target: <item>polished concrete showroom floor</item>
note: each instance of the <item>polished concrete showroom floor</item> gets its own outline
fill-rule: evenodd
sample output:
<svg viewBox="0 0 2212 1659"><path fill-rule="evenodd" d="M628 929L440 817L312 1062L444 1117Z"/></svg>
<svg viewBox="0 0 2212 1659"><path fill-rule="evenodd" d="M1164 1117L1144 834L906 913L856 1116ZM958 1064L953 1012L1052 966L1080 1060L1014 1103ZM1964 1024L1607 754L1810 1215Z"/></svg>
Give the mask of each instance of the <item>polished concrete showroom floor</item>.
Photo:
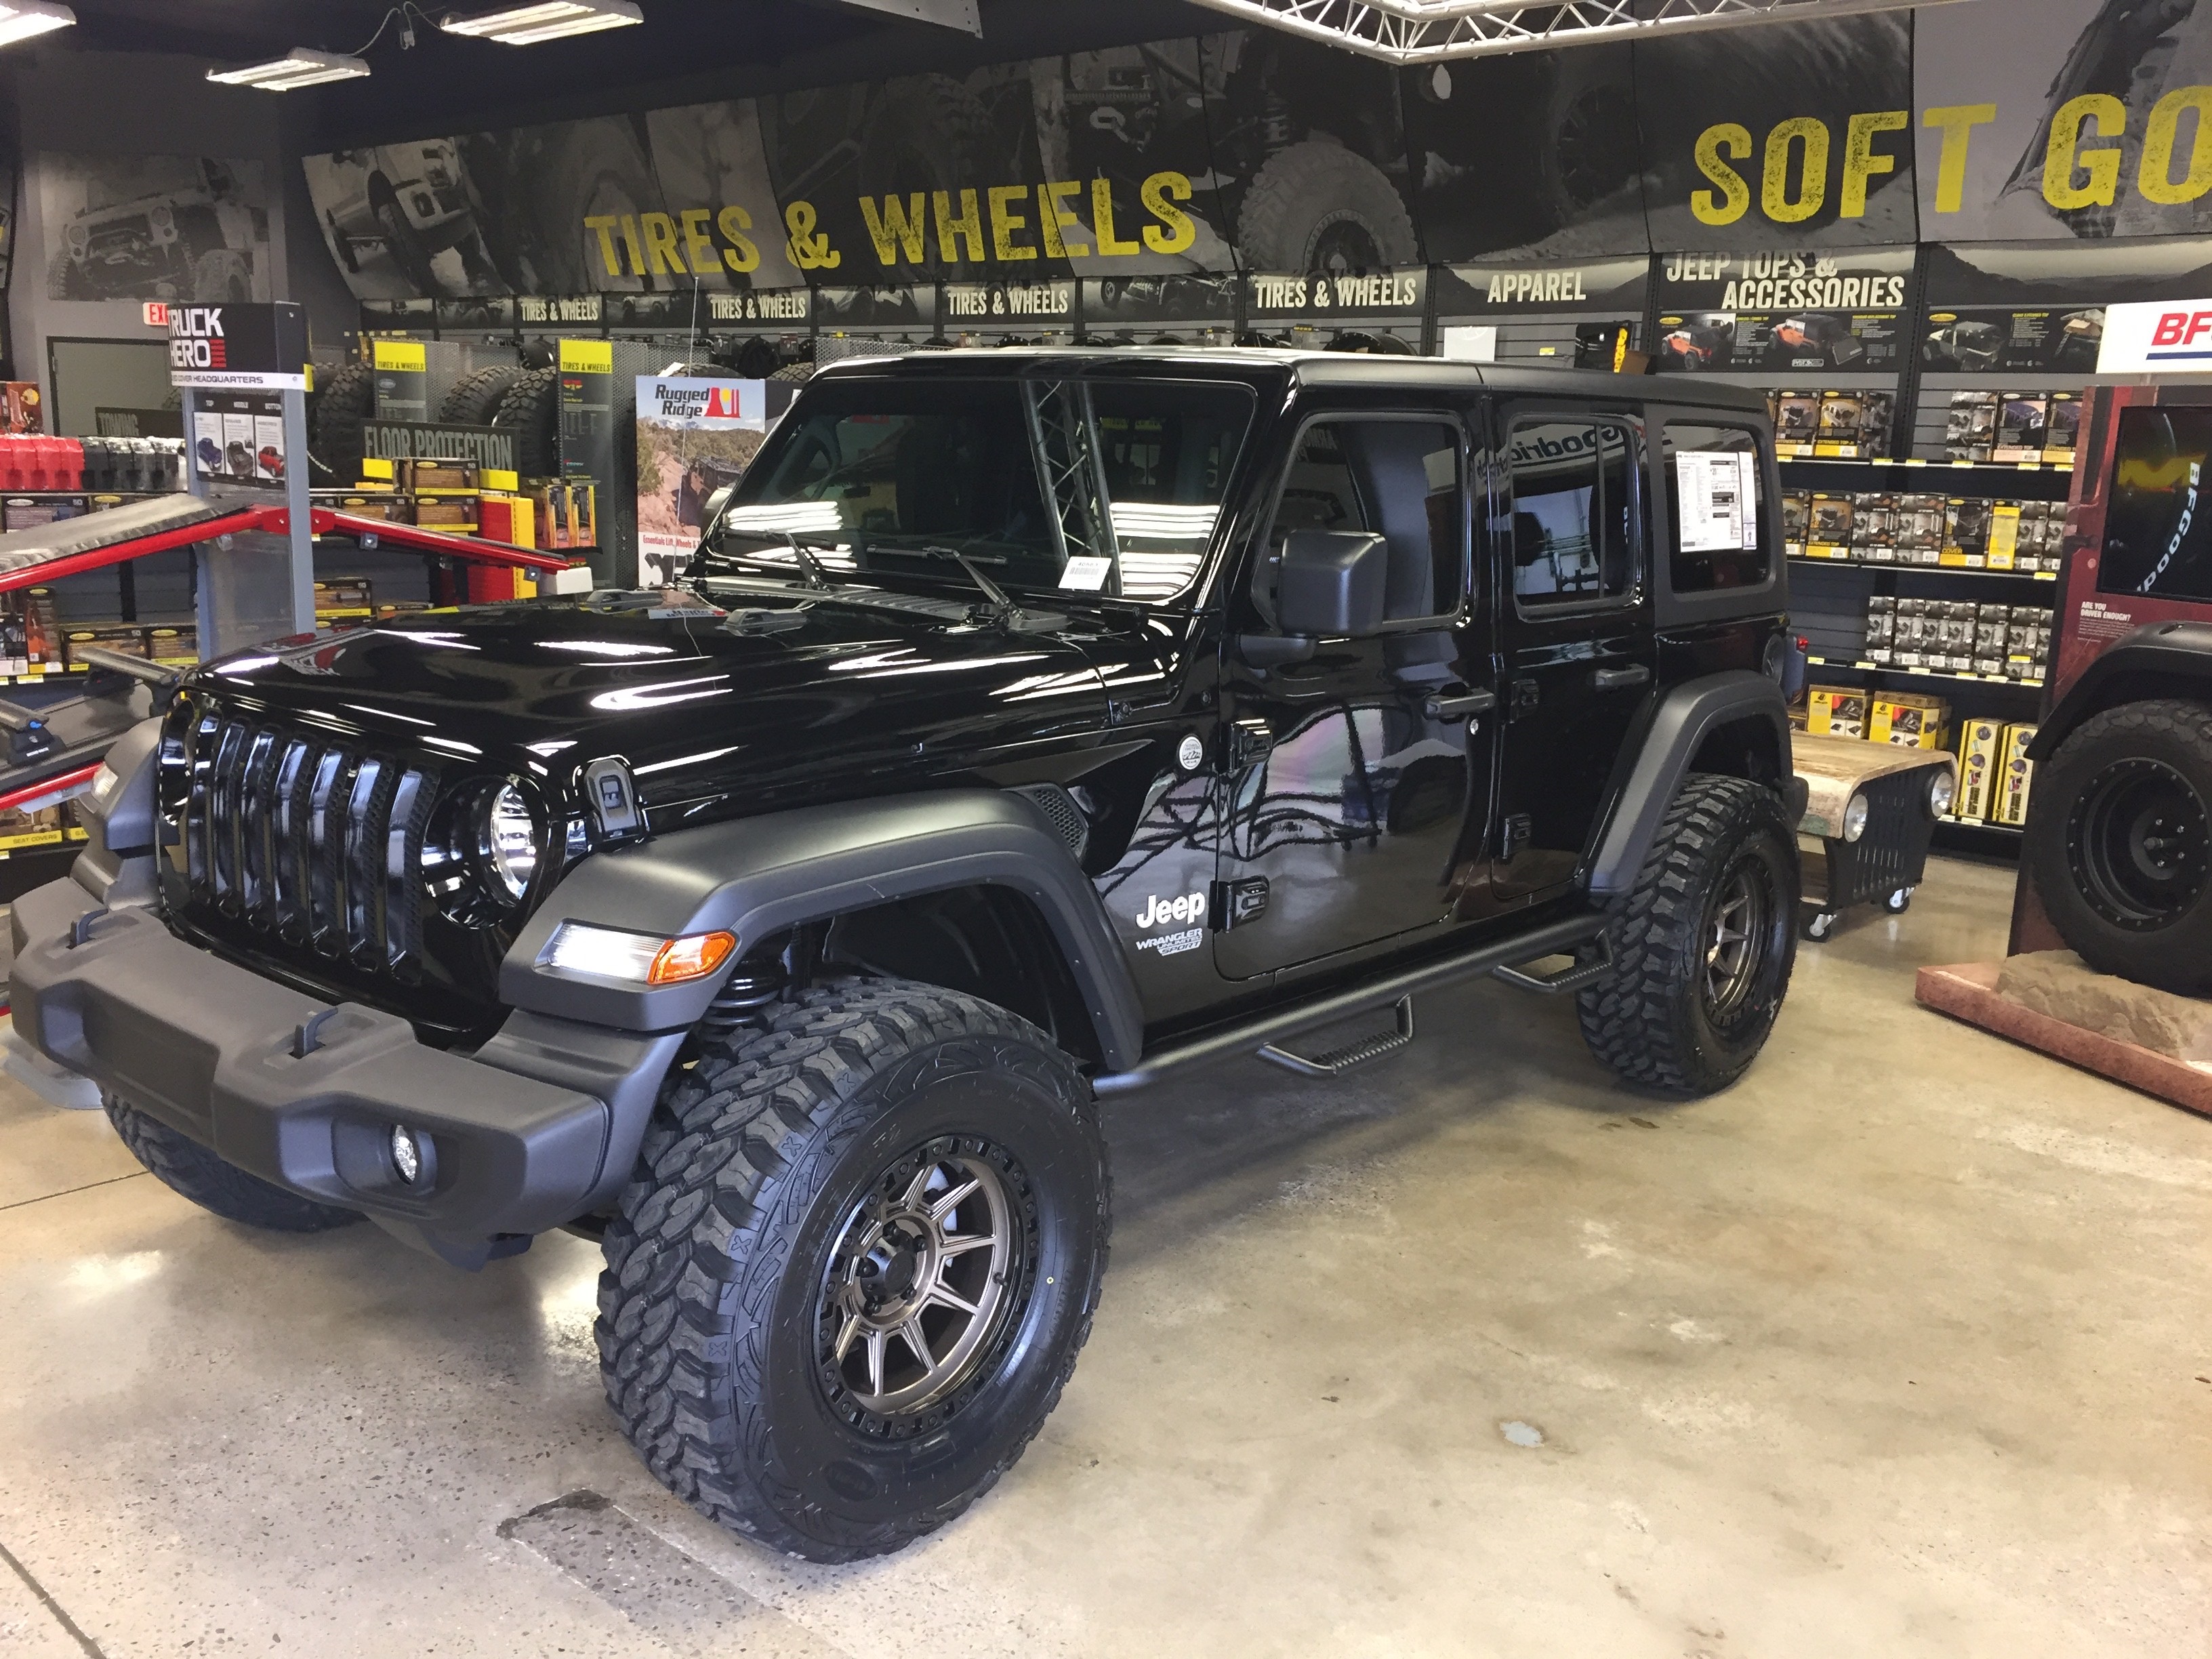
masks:
<svg viewBox="0 0 2212 1659"><path fill-rule="evenodd" d="M1914 1007L1912 969L2001 952L2009 874L1947 861L1905 917L1856 916L1829 945L1805 947L1778 1036L1744 1084L1714 1100L1669 1106L1623 1093L1584 1055L1569 1008L1489 985L1425 999L1411 1052L1322 1085L1244 1064L1110 1108L1119 1228L1102 1315L1063 1404L1010 1477L963 1519L901 1556L842 1570L807 1567L724 1535L664 1493L633 1459L600 1398L590 1335L597 1250L564 1234L475 1276L454 1273L365 1227L301 1241L216 1221L142 1175L98 1114L60 1115L0 1085L0 1655L691 1656L1429 1654L1681 1659L2203 1654L2212 1613L2212 1125Z"/></svg>

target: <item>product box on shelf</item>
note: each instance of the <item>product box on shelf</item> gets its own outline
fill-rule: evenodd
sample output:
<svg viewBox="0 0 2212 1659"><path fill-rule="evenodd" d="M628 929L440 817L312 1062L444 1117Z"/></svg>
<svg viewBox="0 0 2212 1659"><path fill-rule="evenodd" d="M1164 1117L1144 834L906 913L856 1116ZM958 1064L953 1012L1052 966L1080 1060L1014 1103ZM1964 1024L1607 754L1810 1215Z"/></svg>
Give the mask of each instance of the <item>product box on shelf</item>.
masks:
<svg viewBox="0 0 2212 1659"><path fill-rule="evenodd" d="M1995 392L1965 391L1953 392L1948 412L1944 445L1947 456L1953 459L1983 461L1990 460L1997 418L1997 398Z"/></svg>
<svg viewBox="0 0 2212 1659"><path fill-rule="evenodd" d="M1942 698L1919 693L1881 691L1869 701L1867 737L1875 744L1935 750L1942 747L1949 707Z"/></svg>
<svg viewBox="0 0 2212 1659"><path fill-rule="evenodd" d="M1985 564L1992 503L1985 498L1953 497L1947 499L1942 564L1980 568Z"/></svg>
<svg viewBox="0 0 2212 1659"><path fill-rule="evenodd" d="M1884 459L1892 453L1890 441L1894 411L1894 394L1887 392L1871 391L1858 393L1861 408L1858 433L1859 455L1871 459Z"/></svg>
<svg viewBox="0 0 2212 1659"><path fill-rule="evenodd" d="M1974 625L1974 645L1972 665L1974 672L1987 674L2001 674L2007 672L2011 606L1999 604L1983 604L1978 606Z"/></svg>
<svg viewBox="0 0 2212 1659"><path fill-rule="evenodd" d="M1814 685L1807 689L1807 730L1809 735L1826 735L1863 738L1867 733L1867 693L1865 688Z"/></svg>
<svg viewBox="0 0 2212 1659"><path fill-rule="evenodd" d="M313 609L317 619L350 617L374 617L374 607L372 582L362 578L344 578L331 580L317 580L313 585Z"/></svg>
<svg viewBox="0 0 2212 1659"><path fill-rule="evenodd" d="M2081 411L2080 393L2055 392L2049 395L2045 445L2041 458L2045 464L2072 468L2076 451Z"/></svg>
<svg viewBox="0 0 2212 1659"><path fill-rule="evenodd" d="M36 434L43 431L43 398L38 384L33 381L0 381L0 434Z"/></svg>
<svg viewBox="0 0 2212 1659"><path fill-rule="evenodd" d="M1785 551L1788 556L1805 556L1811 511L1811 491L1784 490L1781 500Z"/></svg>
<svg viewBox="0 0 2212 1659"><path fill-rule="evenodd" d="M1810 556L1834 558L1844 556L1852 538L1853 507L1850 495L1815 491L1810 501L1808 550Z"/></svg>
<svg viewBox="0 0 2212 1659"><path fill-rule="evenodd" d="M145 629L146 654L154 661L163 665L183 666L196 664L199 659L197 626L188 623L156 625Z"/></svg>
<svg viewBox="0 0 2212 1659"><path fill-rule="evenodd" d="M0 527L10 532L81 516L90 509L85 496L46 495L34 498L24 496L9 496L0 502Z"/></svg>
<svg viewBox="0 0 2212 1659"><path fill-rule="evenodd" d="M144 629L137 624L116 622L74 626L64 630L64 641L68 662L73 665L82 661L76 653L88 645L126 655L143 657L149 655Z"/></svg>
<svg viewBox="0 0 2212 1659"><path fill-rule="evenodd" d="M1895 562L1895 498L1891 495L1876 492L1858 492L1852 495L1851 557L1866 562L1885 563Z"/></svg>
<svg viewBox="0 0 2212 1659"><path fill-rule="evenodd" d="M477 488L478 465L472 459L459 459L407 458L398 462L395 481L399 489L418 493L428 491L475 491Z"/></svg>
<svg viewBox="0 0 2212 1659"><path fill-rule="evenodd" d="M2046 442L2048 398L2043 392L2002 392L1990 459L2000 463L2039 462Z"/></svg>
<svg viewBox="0 0 2212 1659"><path fill-rule="evenodd" d="M1888 665L1893 660L1896 620L1896 601L1893 596L1875 594L1869 596L1867 602L1865 658L1877 664Z"/></svg>
<svg viewBox="0 0 2212 1659"><path fill-rule="evenodd" d="M13 809L0 811L0 850L10 851L27 848L60 843L64 838L61 807L58 805L29 811Z"/></svg>
<svg viewBox="0 0 2212 1659"><path fill-rule="evenodd" d="M2003 734L1995 786L1992 817L1995 822L2017 826L2025 824L2033 766L2025 753L2038 728L2031 724L2008 725Z"/></svg>
<svg viewBox="0 0 2212 1659"><path fill-rule="evenodd" d="M1777 429L1778 454L1798 456L1812 454L1819 429L1821 404L1820 394L1784 390L1773 395L1772 406Z"/></svg>
<svg viewBox="0 0 2212 1659"><path fill-rule="evenodd" d="M535 502L526 496L487 495L480 498L479 532L488 539L526 548L536 549Z"/></svg>
<svg viewBox="0 0 2212 1659"><path fill-rule="evenodd" d="M1860 457L1863 406L1860 393L1831 391L1821 393L1814 453L1817 456L1850 459Z"/></svg>
<svg viewBox="0 0 2212 1659"><path fill-rule="evenodd" d="M1956 817L1978 821L1988 818L1994 799L1994 783L2001 757L2003 721L1986 719L1972 719L1962 721L1959 738L1960 774L1954 810Z"/></svg>
<svg viewBox="0 0 2212 1659"><path fill-rule="evenodd" d="M1927 494L1910 494L1899 496L1893 515L1893 538L1898 562L1908 564L1934 564L1939 561L1943 541L1946 512L1945 497Z"/></svg>
<svg viewBox="0 0 2212 1659"><path fill-rule="evenodd" d="M447 533L471 535L477 532L477 498L472 494L450 496L425 495L418 493L415 498L413 522L418 526Z"/></svg>

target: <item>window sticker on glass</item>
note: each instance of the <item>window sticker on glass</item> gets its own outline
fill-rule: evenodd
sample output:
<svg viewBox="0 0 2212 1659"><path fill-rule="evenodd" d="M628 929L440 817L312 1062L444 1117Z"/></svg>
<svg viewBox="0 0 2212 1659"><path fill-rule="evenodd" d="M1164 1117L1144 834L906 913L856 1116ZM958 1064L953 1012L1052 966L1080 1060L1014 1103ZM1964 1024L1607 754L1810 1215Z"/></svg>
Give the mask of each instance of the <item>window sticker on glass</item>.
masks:
<svg viewBox="0 0 2212 1659"><path fill-rule="evenodd" d="M1681 551L1689 552L1753 550L1758 544L1756 456L1745 451L1685 450L1674 454Z"/></svg>
<svg viewBox="0 0 2212 1659"><path fill-rule="evenodd" d="M1060 575L1058 584L1059 589L1097 592L1103 588L1111 568L1111 561L1105 556L1076 556L1068 558Z"/></svg>

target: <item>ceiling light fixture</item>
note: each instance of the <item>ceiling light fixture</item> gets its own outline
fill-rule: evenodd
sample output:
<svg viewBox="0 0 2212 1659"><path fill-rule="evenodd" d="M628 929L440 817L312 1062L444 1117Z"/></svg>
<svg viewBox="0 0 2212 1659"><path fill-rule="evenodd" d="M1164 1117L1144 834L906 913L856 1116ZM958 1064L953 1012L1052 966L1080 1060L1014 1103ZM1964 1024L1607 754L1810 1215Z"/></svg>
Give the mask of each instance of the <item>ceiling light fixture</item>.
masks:
<svg viewBox="0 0 2212 1659"><path fill-rule="evenodd" d="M73 12L67 5L51 3L49 0L6 0L0 3L0 46L12 45L51 31L72 26L77 21Z"/></svg>
<svg viewBox="0 0 2212 1659"><path fill-rule="evenodd" d="M644 21L639 7L629 0L543 0L542 3L522 4L475 16L449 15L440 20L439 26L444 32L522 46L641 23Z"/></svg>
<svg viewBox="0 0 2212 1659"><path fill-rule="evenodd" d="M358 57L325 52L306 48L295 48L281 58L239 69L208 71L206 79L212 82L250 87L268 91L286 91L345 79L364 77L371 73L370 66Z"/></svg>

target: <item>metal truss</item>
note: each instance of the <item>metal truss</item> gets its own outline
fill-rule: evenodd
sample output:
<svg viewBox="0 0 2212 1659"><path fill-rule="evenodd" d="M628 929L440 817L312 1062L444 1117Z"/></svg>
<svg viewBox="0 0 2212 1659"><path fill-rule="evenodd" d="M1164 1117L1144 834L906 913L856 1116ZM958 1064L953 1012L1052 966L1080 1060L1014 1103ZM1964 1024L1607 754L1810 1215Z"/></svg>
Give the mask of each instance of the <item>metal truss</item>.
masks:
<svg viewBox="0 0 2212 1659"><path fill-rule="evenodd" d="M1108 592L1118 592L1118 550L1103 469L1103 452L1085 388L1076 381L1032 380L1027 384L1029 422L1046 499L1052 503L1056 530L1064 556L1103 556L1111 561Z"/></svg>
<svg viewBox="0 0 2212 1659"><path fill-rule="evenodd" d="M1911 9L1921 3L1951 3L1956 0L1553 0L1546 4L1525 0L1196 0L1198 3L1231 15L1401 65L1543 50L1607 40L1647 40L1770 21L1813 21Z"/></svg>

